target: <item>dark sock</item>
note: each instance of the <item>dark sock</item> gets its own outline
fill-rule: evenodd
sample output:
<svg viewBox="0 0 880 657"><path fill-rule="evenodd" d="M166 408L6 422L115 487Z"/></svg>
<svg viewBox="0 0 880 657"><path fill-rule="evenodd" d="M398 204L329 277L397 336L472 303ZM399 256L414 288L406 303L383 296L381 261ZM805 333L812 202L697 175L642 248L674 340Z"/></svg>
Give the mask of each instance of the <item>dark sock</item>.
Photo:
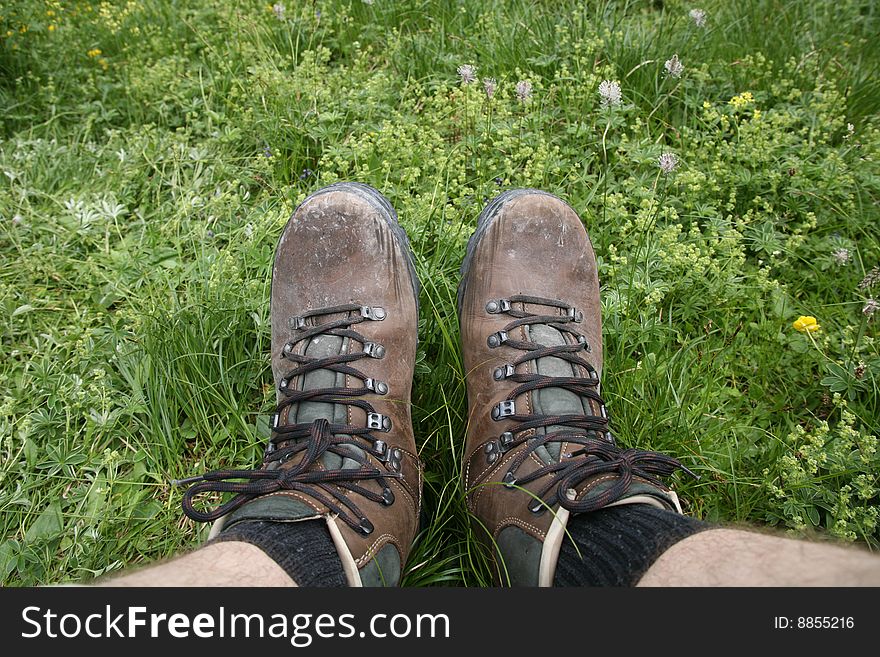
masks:
<svg viewBox="0 0 880 657"><path fill-rule="evenodd" d="M238 541L251 544L259 548L272 559L301 587L344 587L348 585L338 553L325 522L321 520L310 520L294 522L276 522L256 520L238 522L228 529L224 529L212 542Z"/></svg>
<svg viewBox="0 0 880 657"><path fill-rule="evenodd" d="M612 507L570 517L567 527L568 533L561 548L554 579L554 586L634 586L659 556L677 542L693 534L712 527L707 523L644 504L633 504Z"/></svg>

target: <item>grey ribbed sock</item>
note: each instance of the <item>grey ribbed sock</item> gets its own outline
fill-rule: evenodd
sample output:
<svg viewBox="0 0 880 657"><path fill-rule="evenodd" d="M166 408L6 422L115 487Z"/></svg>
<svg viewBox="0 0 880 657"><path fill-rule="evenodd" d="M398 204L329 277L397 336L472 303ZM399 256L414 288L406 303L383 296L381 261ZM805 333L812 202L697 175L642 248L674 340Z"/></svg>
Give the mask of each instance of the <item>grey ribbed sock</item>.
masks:
<svg viewBox="0 0 880 657"><path fill-rule="evenodd" d="M593 512L572 516L569 520L567 528L568 533L561 548L554 579L554 586L634 586L659 556L678 541L712 526L707 523L644 504L632 504L601 509Z"/></svg>
<svg viewBox="0 0 880 657"><path fill-rule="evenodd" d="M238 522L228 529L224 529L212 542L238 541L251 544L259 548L278 564L300 587L344 587L348 585L336 547L323 520L308 520L288 523L256 520Z"/></svg>

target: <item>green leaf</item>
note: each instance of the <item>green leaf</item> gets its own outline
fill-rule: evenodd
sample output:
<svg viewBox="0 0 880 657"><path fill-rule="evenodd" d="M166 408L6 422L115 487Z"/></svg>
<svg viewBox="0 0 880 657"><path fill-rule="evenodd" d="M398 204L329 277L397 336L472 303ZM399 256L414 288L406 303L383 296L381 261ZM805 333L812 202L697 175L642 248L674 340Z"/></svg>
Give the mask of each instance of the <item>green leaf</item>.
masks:
<svg viewBox="0 0 880 657"><path fill-rule="evenodd" d="M51 502L40 514L25 534L25 540L28 544L42 539L46 539L54 537L60 534L63 530L63 517L60 502Z"/></svg>
<svg viewBox="0 0 880 657"><path fill-rule="evenodd" d="M13 317L32 311L35 308L29 304L24 305L20 306L13 311L11 315Z"/></svg>
<svg viewBox="0 0 880 657"><path fill-rule="evenodd" d="M4 579L16 568L17 562L17 556L14 541L8 540L1 544L0 545L0 579Z"/></svg>

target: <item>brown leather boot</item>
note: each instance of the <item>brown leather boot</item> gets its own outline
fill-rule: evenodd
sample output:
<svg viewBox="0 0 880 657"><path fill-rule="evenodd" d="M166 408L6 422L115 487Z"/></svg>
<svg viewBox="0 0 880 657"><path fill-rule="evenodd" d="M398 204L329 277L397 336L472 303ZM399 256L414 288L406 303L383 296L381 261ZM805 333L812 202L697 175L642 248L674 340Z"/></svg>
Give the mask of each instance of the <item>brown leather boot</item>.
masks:
<svg viewBox="0 0 880 657"><path fill-rule="evenodd" d="M510 190L490 202L480 216L463 264L458 304L469 407L464 470L468 508L474 518L476 530L495 557L498 579L502 584L551 586L569 515L614 505L644 503L681 512L676 496L656 478L681 466L674 459L652 452L619 449L609 429L606 408L599 393L602 368L601 310L595 252L579 217L569 205L544 191Z"/></svg>
<svg viewBox="0 0 880 657"><path fill-rule="evenodd" d="M212 472L198 478L184 496L184 511L198 521L218 520L211 535L246 519L291 522L324 517L351 586L397 585L417 529L421 501L422 473L414 439L410 411L411 388L416 352L418 313L418 284L408 240L387 200L373 188L355 183L340 183L315 192L298 207L285 228L276 250L271 295L272 367L279 402L262 464L255 470ZM232 492L238 494L212 511L197 510L192 499L207 492Z"/></svg>

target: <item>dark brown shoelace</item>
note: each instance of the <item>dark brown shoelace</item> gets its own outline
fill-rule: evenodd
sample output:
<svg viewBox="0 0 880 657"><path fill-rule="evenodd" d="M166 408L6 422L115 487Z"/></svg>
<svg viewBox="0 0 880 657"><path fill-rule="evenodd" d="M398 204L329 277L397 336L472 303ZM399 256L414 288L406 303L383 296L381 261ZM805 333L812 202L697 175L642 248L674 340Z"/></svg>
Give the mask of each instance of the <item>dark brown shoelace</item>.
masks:
<svg viewBox="0 0 880 657"><path fill-rule="evenodd" d="M285 490L302 492L324 505L355 530L365 535L373 532L373 525L344 492L349 491L386 506L393 504L394 496L386 478L399 478L401 452L397 449L389 449L386 442L373 435L373 431L387 431L391 429L390 419L376 412L367 401L351 398L373 393L383 395L389 390L385 383L375 381L348 364L366 357L382 358L386 349L351 329L352 325L365 321L385 319L385 310L380 308L348 304L312 311L289 321L296 337L283 347L282 357L298 365L285 375L279 386L283 396L273 416L273 433L266 447L261 467L253 470L217 470L172 483L192 484L183 497L182 504L185 514L194 520L202 522L214 521L262 495ZM345 404L363 409L368 419L366 427L332 423L323 417L309 423L279 424L283 409L303 401ZM333 335L356 341L363 345L363 350L355 353L316 358L294 353L295 344L319 335ZM356 377L365 382L362 388L331 387L295 391L289 384L293 379L320 369L324 369ZM216 492L237 494L211 511L201 511L195 507L195 497ZM315 467L327 452L357 462L360 467L331 469ZM310 327L307 320L323 316L343 313L348 316ZM380 495L356 482L375 479L383 489ZM382 470L369 460L370 455L392 470ZM283 466L299 454L299 460L292 466Z"/></svg>
<svg viewBox="0 0 880 657"><path fill-rule="evenodd" d="M605 404L598 392L599 377L594 367L577 353L591 350L586 337L572 326L582 321L582 313L559 300L516 294L510 298L490 301L486 310L493 314L507 314L514 319L500 331L489 336L487 342L490 348L506 345L526 353L495 372L495 380L508 379L521 384L491 411L494 420L513 420L519 424L486 447L490 458L527 442L527 447L512 460L502 481L508 486L524 485L549 474L553 475L528 506L537 515L557 503L573 512L594 511L622 498L630 488L635 475L660 486L659 476L667 476L680 469L695 475L677 460L657 452L634 449L620 450L611 434ZM546 388L564 389L590 401L601 410L599 415L577 413L552 415L516 413L516 400L520 395ZM563 442L581 445L581 449L518 478L516 472L535 450L552 442ZM573 337L574 343L552 346L511 339L511 332L518 327L537 324L545 325ZM517 366L546 357L559 358L584 369L589 376L552 376L516 371ZM605 472L619 475L613 485L600 493L581 500L574 499L567 494L588 478ZM538 315L513 308L518 303L544 306L562 310L562 314ZM550 426L567 428L540 435L531 434L531 430Z"/></svg>

